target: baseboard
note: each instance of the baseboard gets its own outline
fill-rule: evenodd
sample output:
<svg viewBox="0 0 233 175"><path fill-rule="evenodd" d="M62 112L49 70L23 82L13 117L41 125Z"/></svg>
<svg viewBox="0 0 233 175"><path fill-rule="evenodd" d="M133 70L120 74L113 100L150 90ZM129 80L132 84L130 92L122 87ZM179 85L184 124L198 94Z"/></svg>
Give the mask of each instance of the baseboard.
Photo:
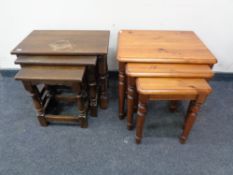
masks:
<svg viewBox="0 0 233 175"><path fill-rule="evenodd" d="M1 76L4 77L10 78L15 76L15 75L19 69L1 69L0 72Z"/></svg>
<svg viewBox="0 0 233 175"><path fill-rule="evenodd" d="M215 81L233 81L233 73L217 72L215 72L215 75L212 80ZM2 76L2 77L6 77L10 78L15 76L15 75L19 69L4 69L0 70L0 72ZM118 77L118 71L109 71L109 78L112 79L117 79Z"/></svg>

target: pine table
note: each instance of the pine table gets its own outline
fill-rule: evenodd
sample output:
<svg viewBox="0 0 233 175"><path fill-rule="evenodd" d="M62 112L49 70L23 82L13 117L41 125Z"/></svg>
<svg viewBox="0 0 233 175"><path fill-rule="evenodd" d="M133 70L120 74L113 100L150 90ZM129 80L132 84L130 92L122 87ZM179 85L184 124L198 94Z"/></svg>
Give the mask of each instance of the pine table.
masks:
<svg viewBox="0 0 233 175"><path fill-rule="evenodd" d="M117 59L119 63L119 77L118 84L119 92L118 90L119 102L119 118L123 119L125 115L124 107L126 90L127 85L126 80L126 67L127 63L150 63L173 64L183 64L204 65L208 65L211 69L217 61L214 56L197 36L194 32L190 31L167 31L145 30L123 30L119 32L118 43L117 55Z"/></svg>

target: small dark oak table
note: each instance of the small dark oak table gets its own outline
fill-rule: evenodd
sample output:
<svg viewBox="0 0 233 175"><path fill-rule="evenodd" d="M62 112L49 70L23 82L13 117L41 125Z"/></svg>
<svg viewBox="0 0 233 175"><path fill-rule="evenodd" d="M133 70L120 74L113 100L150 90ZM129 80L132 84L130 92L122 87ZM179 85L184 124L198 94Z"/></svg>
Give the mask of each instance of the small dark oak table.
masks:
<svg viewBox="0 0 233 175"><path fill-rule="evenodd" d="M100 106L102 109L106 109L108 105L108 99L107 86L108 82L107 75L108 74L107 57L110 31L97 31L75 30L35 30L26 37L19 45L15 47L11 53L17 55L16 63L23 65L31 63L35 65L37 64L41 66L43 63L47 65L53 64L52 58L59 57L61 62L65 65L70 64L77 66L74 56L82 56L82 60L78 60L86 64L92 61L90 56L97 56L97 62L98 80L100 92ZM32 60L34 59L38 61L38 62ZM87 61L84 59L91 59Z"/></svg>

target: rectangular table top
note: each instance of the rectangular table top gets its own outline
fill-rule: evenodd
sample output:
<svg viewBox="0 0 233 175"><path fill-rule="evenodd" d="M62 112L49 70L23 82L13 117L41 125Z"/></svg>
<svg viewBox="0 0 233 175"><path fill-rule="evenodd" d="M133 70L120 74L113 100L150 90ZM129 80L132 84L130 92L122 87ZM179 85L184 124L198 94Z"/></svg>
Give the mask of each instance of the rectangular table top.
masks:
<svg viewBox="0 0 233 175"><path fill-rule="evenodd" d="M75 30L34 30L18 45L13 49L12 54L21 55L90 55L107 54L108 50L109 39L110 31L97 31Z"/></svg>
<svg viewBox="0 0 233 175"><path fill-rule="evenodd" d="M178 78L176 77L191 78L212 78L214 74L210 67L207 65L187 64L169 64L149 63L127 63L126 68L126 73L128 76L137 77L173 77Z"/></svg>
<svg viewBox="0 0 233 175"><path fill-rule="evenodd" d="M85 70L85 67L81 66L77 67L57 66L56 67L52 66L48 66L38 67L33 66L31 67L26 67L19 70L15 77L16 80L29 80L34 81L32 80L43 81L75 81L80 82L82 81Z"/></svg>
<svg viewBox="0 0 233 175"><path fill-rule="evenodd" d="M28 65L64 65L75 66L84 65L95 66L97 61L97 56L31 56L25 55L27 56L20 56L16 59L15 64Z"/></svg>
<svg viewBox="0 0 233 175"><path fill-rule="evenodd" d="M167 63L185 63L208 64L214 64L218 61L198 37L191 31L167 31L145 30L123 30L119 32L118 44L117 57L118 61L123 62L144 62Z"/></svg>

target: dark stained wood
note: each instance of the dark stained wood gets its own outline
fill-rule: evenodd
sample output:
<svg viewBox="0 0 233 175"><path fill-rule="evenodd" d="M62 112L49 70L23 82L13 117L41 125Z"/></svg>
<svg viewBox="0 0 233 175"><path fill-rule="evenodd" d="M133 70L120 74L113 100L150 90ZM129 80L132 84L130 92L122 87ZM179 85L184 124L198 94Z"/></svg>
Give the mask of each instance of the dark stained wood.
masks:
<svg viewBox="0 0 233 175"><path fill-rule="evenodd" d="M39 67L41 66L35 67L37 66L33 66L31 67L26 67L20 70L19 71L16 75L15 78L17 80L36 80L41 81L39 80L46 81L76 81L81 82L85 71L85 67L72 67L72 68L64 66L59 66L55 67L47 66Z"/></svg>
<svg viewBox="0 0 233 175"><path fill-rule="evenodd" d="M108 90L107 92L108 86L108 72L107 59L107 55L103 55L98 57L98 71L99 71L98 73L99 77L98 77L100 84L100 106L102 109L106 109L108 106Z"/></svg>
<svg viewBox="0 0 233 175"><path fill-rule="evenodd" d="M133 117L135 101L136 97L134 96L138 93L134 92L136 91L135 78L133 77L128 77L127 80L127 86L128 84L127 93L128 91L127 96L127 108L128 106L127 111L127 126L128 130L132 130L133 128Z"/></svg>
<svg viewBox="0 0 233 175"><path fill-rule="evenodd" d="M108 48L110 31L97 31L75 30L35 30L29 34L20 44L13 49L12 54L21 55L96 55L107 54Z"/></svg>
<svg viewBox="0 0 233 175"><path fill-rule="evenodd" d="M62 95L55 95L54 97L56 100L63 101L70 103L76 102L77 98L76 100L76 96L74 96L68 95L70 96Z"/></svg>
<svg viewBox="0 0 233 175"><path fill-rule="evenodd" d="M86 113L87 115L87 110L83 93L83 87L82 82L85 70L85 67L53 66L27 66L29 67L24 67L16 74L15 79L23 82L25 88L30 94L32 98L35 108L37 112L37 117L39 121L42 126L47 126L49 121L61 121L68 122L66 121L72 122L76 121L80 122L80 127L84 128L88 127L88 123ZM64 116L56 116L48 115L46 116L45 112L48 105L50 101L56 97L57 92L54 86L49 86L47 85L56 85L71 86L71 87L75 93L75 99L77 103L78 108L81 114L76 118L72 116L68 117ZM45 84L40 91L37 87L38 84Z"/></svg>
<svg viewBox="0 0 233 175"><path fill-rule="evenodd" d="M77 101L77 106L79 110L80 124L81 128L87 128L88 126L87 111L85 104L84 93L85 93L83 88L82 87L80 83L76 83L74 84L73 84L72 88L75 93L76 93Z"/></svg>
<svg viewBox="0 0 233 175"><path fill-rule="evenodd" d="M45 114L45 119L49 122L78 122L80 121L80 117L76 116L77 117L73 116L58 115L47 114L46 116Z"/></svg>
<svg viewBox="0 0 233 175"><path fill-rule="evenodd" d="M119 66L118 81L118 96L119 100L118 98L119 105L118 103L119 109L119 119L123 120L125 115L124 110L125 98L126 82L125 67L125 63L119 62Z"/></svg>
<svg viewBox="0 0 233 175"><path fill-rule="evenodd" d="M106 109L108 106L108 73L107 56L110 31L103 31L71 30L35 30L26 37L19 45L15 47L11 53L17 55L18 59L16 60L16 64L20 64L24 68L30 66L38 66L51 65L55 66L59 65L66 66L86 66L93 65L97 62L98 71L97 72L97 79L100 92L99 98L100 98L99 102L101 109ZM98 57L96 62L93 57ZM49 82L51 86L52 82Z"/></svg>
<svg viewBox="0 0 233 175"><path fill-rule="evenodd" d="M177 110L177 108L179 101L175 100L171 100L170 103L169 110L172 112L176 112Z"/></svg>
<svg viewBox="0 0 233 175"><path fill-rule="evenodd" d="M95 66L96 65L97 57L95 56L20 56L16 59L15 64L26 65L53 65L53 66L57 65L61 65L66 66L64 65L71 66L76 66L91 65Z"/></svg>
<svg viewBox="0 0 233 175"><path fill-rule="evenodd" d="M36 110L38 120L39 120L41 126L48 126L48 123L45 118L45 113L44 109L42 105L42 103L36 89L37 89L36 86L31 84L30 82L26 81L22 81L23 84L25 89L26 90L28 91L33 101L34 106Z"/></svg>
<svg viewBox="0 0 233 175"><path fill-rule="evenodd" d="M87 69L88 74L87 75L88 86L89 96L89 100L90 112L91 116L92 116L96 117L97 115L97 91L96 87L97 89L96 74L96 67L94 66L88 66Z"/></svg>

